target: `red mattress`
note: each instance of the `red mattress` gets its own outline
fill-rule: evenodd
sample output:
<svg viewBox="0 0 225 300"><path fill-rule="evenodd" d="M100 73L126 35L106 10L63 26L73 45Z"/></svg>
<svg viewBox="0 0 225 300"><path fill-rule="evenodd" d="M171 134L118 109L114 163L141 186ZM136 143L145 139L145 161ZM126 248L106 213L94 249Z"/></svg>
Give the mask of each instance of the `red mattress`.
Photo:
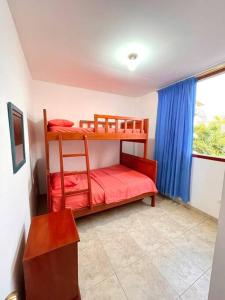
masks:
<svg viewBox="0 0 225 300"><path fill-rule="evenodd" d="M107 204L131 198L142 194L151 192L154 193L158 193L154 182L150 178L143 174L128 168L122 165L117 165L111 167L103 168L91 171L92 200L93 205L96 205L105 203ZM60 210L61 206L61 198L60 177L60 173L51 174L51 181L52 191L51 189L53 211L55 212ZM75 210L82 208L88 207L88 197L86 193L74 196L70 196L66 198L66 207ZM66 186L66 191L78 190L87 188L87 176L84 174L78 174L76 175L72 175L71 182L68 180L67 185L72 185L67 187Z"/></svg>
<svg viewBox="0 0 225 300"><path fill-rule="evenodd" d="M67 132L74 133L79 133L83 134L95 132L94 128L90 128L72 127L55 126L51 126L50 128L49 126L49 131L54 132L59 132L63 133ZM135 131L132 130L134 129L129 129L123 130L125 129L119 129L118 132L123 133L144 133L144 130L141 131L140 129L135 129ZM98 130L99 133L105 133L105 128L99 127ZM109 128L108 131L110 133L115 133L115 128Z"/></svg>

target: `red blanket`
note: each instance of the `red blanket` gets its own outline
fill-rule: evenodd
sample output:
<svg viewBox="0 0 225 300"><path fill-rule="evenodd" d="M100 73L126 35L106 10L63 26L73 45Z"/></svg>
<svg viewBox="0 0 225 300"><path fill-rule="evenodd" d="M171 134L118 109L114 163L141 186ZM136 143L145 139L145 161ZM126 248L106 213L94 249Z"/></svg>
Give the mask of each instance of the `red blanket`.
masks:
<svg viewBox="0 0 225 300"><path fill-rule="evenodd" d="M99 169L92 172L91 177L101 186L105 193L105 203L110 204L108 203L118 202L122 200L131 198L145 193L152 192L158 192L154 183L150 178L143 174L131 169L121 165L117 165L111 167Z"/></svg>
<svg viewBox="0 0 225 300"><path fill-rule="evenodd" d="M156 193L157 191L155 184L150 178L143 174L128 168L122 165L117 165L111 167L103 168L91 171L92 200L93 204L95 205L103 203L107 203L107 204L131 198L145 193L152 192ZM52 190L53 211L58 211L61 207L61 198L60 177L58 172L51 175L51 186L60 187ZM87 193L74 196L70 196L66 198L66 208L77 209L89 206ZM83 174L73 176L79 177L74 180L77 184L73 186L66 187L66 191L79 190L87 188L87 176Z"/></svg>

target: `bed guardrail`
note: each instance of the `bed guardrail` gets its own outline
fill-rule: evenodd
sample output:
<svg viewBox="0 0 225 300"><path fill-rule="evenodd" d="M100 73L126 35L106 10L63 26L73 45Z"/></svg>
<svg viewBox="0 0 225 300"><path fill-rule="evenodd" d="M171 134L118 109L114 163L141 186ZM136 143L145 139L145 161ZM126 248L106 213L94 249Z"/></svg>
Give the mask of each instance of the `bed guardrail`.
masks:
<svg viewBox="0 0 225 300"><path fill-rule="evenodd" d="M109 130L109 128L115 128L115 132L117 133L121 129L132 129L134 133L138 128L142 132L148 133L148 119L142 119L134 117L127 117L119 116L107 115L95 114L94 117L94 126L95 132L98 132L99 127L104 127L106 134Z"/></svg>

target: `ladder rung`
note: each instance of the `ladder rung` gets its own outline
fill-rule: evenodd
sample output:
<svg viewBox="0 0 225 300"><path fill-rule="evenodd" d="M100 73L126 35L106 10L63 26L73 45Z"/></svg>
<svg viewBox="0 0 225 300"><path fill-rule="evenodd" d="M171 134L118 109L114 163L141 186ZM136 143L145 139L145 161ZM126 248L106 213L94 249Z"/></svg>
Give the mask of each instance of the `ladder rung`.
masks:
<svg viewBox="0 0 225 300"><path fill-rule="evenodd" d="M89 191L89 189L82 189L84 190L71 191L65 192L66 197L67 196L70 196L84 193L88 193Z"/></svg>
<svg viewBox="0 0 225 300"><path fill-rule="evenodd" d="M76 154L63 154L63 157L75 157L86 156L86 154L84 153L78 153Z"/></svg>

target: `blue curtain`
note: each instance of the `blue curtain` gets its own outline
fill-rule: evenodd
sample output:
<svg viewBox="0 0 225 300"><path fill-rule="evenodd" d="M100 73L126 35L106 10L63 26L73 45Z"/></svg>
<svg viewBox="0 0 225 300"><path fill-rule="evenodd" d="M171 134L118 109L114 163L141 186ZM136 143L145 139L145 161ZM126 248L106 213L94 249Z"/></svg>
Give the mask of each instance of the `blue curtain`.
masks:
<svg viewBox="0 0 225 300"><path fill-rule="evenodd" d="M157 185L160 192L172 198L180 197L184 202L188 202L190 198L190 181L192 157L193 131L193 123L195 106L196 92L196 78L190 78L158 91L159 99L158 106L156 135L155 158L158 162L158 166Z"/></svg>

